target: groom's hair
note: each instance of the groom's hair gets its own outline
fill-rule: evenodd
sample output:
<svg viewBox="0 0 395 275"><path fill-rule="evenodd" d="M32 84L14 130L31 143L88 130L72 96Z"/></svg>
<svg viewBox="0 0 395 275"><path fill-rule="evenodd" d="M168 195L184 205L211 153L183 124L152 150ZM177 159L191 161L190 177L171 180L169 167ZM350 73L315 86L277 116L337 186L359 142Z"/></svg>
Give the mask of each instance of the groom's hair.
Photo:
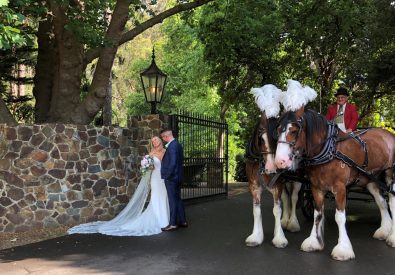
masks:
<svg viewBox="0 0 395 275"><path fill-rule="evenodd" d="M161 130L160 134L167 132L171 132L173 135L173 132L171 128L165 128Z"/></svg>

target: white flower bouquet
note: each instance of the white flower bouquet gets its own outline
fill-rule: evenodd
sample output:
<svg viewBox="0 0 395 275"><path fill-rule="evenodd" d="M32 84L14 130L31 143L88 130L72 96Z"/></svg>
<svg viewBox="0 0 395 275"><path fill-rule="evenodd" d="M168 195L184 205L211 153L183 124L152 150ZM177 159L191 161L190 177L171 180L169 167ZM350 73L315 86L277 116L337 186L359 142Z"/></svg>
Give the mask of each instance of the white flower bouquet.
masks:
<svg viewBox="0 0 395 275"><path fill-rule="evenodd" d="M154 161L153 157L149 155L145 155L141 161L141 164L140 171L143 176L149 170L153 170L154 166Z"/></svg>

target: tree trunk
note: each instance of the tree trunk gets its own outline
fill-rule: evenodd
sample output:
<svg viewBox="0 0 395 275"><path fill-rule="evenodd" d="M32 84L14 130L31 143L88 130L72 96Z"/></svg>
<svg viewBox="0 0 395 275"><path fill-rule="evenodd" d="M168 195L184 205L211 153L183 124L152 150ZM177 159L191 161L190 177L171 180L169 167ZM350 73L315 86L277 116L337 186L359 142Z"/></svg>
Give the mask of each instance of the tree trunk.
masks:
<svg viewBox="0 0 395 275"><path fill-rule="evenodd" d="M35 107L35 123L41 123L48 121L48 113L50 108L50 104L53 84L54 72L55 45L52 37L53 29L52 21L49 17L48 19L39 23L37 38L38 46L37 62L35 68L35 72L33 94L36 100Z"/></svg>
<svg viewBox="0 0 395 275"><path fill-rule="evenodd" d="M80 124L86 124L87 120L76 110L81 103L80 96L80 89L82 77L84 69L83 64L83 46L72 32L66 29L65 26L68 22L65 8L52 2L51 7L54 17L53 24L54 28L56 51L56 57L54 67L54 74L52 92L48 122L58 122Z"/></svg>
<svg viewBox="0 0 395 275"><path fill-rule="evenodd" d="M103 106L106 94L106 90L111 73L113 63L118 47L118 46L101 48L98 62L94 73L92 82L88 94L84 100L82 105L79 106L79 113L83 114L83 116L87 118L87 122L90 122ZM109 25L106 36L106 40L111 41L114 45L118 45L128 18L128 8L131 2L127 0L118 0L114 9L110 25Z"/></svg>
<svg viewBox="0 0 395 275"><path fill-rule="evenodd" d="M124 29L128 19L130 0L117 0L106 35L105 40L112 42L112 47L101 48L84 53L84 46L73 33L65 28L68 21L66 13L69 6L61 1L47 0L49 13L53 21L48 20L40 23L38 34L39 53L36 67L35 86L33 92L36 99L36 122L57 122L77 124L89 124L95 116L103 107L108 90L108 84L114 59L119 45L131 40L137 35L174 14L200 6L215 0L196 0L192 2L178 5L148 20L124 34ZM83 73L87 65L96 58L98 59L92 81L86 97L81 101L80 89Z"/></svg>
<svg viewBox="0 0 395 275"><path fill-rule="evenodd" d="M111 74L108 82L107 89L104 106L103 107L103 125L107 126L111 126L112 124L112 79Z"/></svg>

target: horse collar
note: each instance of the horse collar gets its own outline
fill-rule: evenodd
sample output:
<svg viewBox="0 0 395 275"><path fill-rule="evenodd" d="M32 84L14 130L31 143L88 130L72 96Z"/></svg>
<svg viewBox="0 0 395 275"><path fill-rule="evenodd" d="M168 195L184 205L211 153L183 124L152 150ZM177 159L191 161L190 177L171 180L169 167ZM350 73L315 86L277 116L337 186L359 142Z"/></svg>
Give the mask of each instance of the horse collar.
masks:
<svg viewBox="0 0 395 275"><path fill-rule="evenodd" d="M327 130L327 137L321 151L315 156L311 158L305 158L304 161L304 166L318 165L326 163L334 159L336 150L336 139L338 132L338 128L336 124L329 122L328 121Z"/></svg>

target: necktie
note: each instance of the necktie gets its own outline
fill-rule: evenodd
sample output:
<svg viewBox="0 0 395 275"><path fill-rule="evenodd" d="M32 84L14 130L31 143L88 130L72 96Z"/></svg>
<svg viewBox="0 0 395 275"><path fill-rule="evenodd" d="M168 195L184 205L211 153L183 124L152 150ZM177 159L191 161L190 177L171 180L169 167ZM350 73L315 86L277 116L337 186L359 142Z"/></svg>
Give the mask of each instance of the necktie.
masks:
<svg viewBox="0 0 395 275"><path fill-rule="evenodd" d="M343 111L344 105L340 105L339 107L338 114L341 115L343 114Z"/></svg>

